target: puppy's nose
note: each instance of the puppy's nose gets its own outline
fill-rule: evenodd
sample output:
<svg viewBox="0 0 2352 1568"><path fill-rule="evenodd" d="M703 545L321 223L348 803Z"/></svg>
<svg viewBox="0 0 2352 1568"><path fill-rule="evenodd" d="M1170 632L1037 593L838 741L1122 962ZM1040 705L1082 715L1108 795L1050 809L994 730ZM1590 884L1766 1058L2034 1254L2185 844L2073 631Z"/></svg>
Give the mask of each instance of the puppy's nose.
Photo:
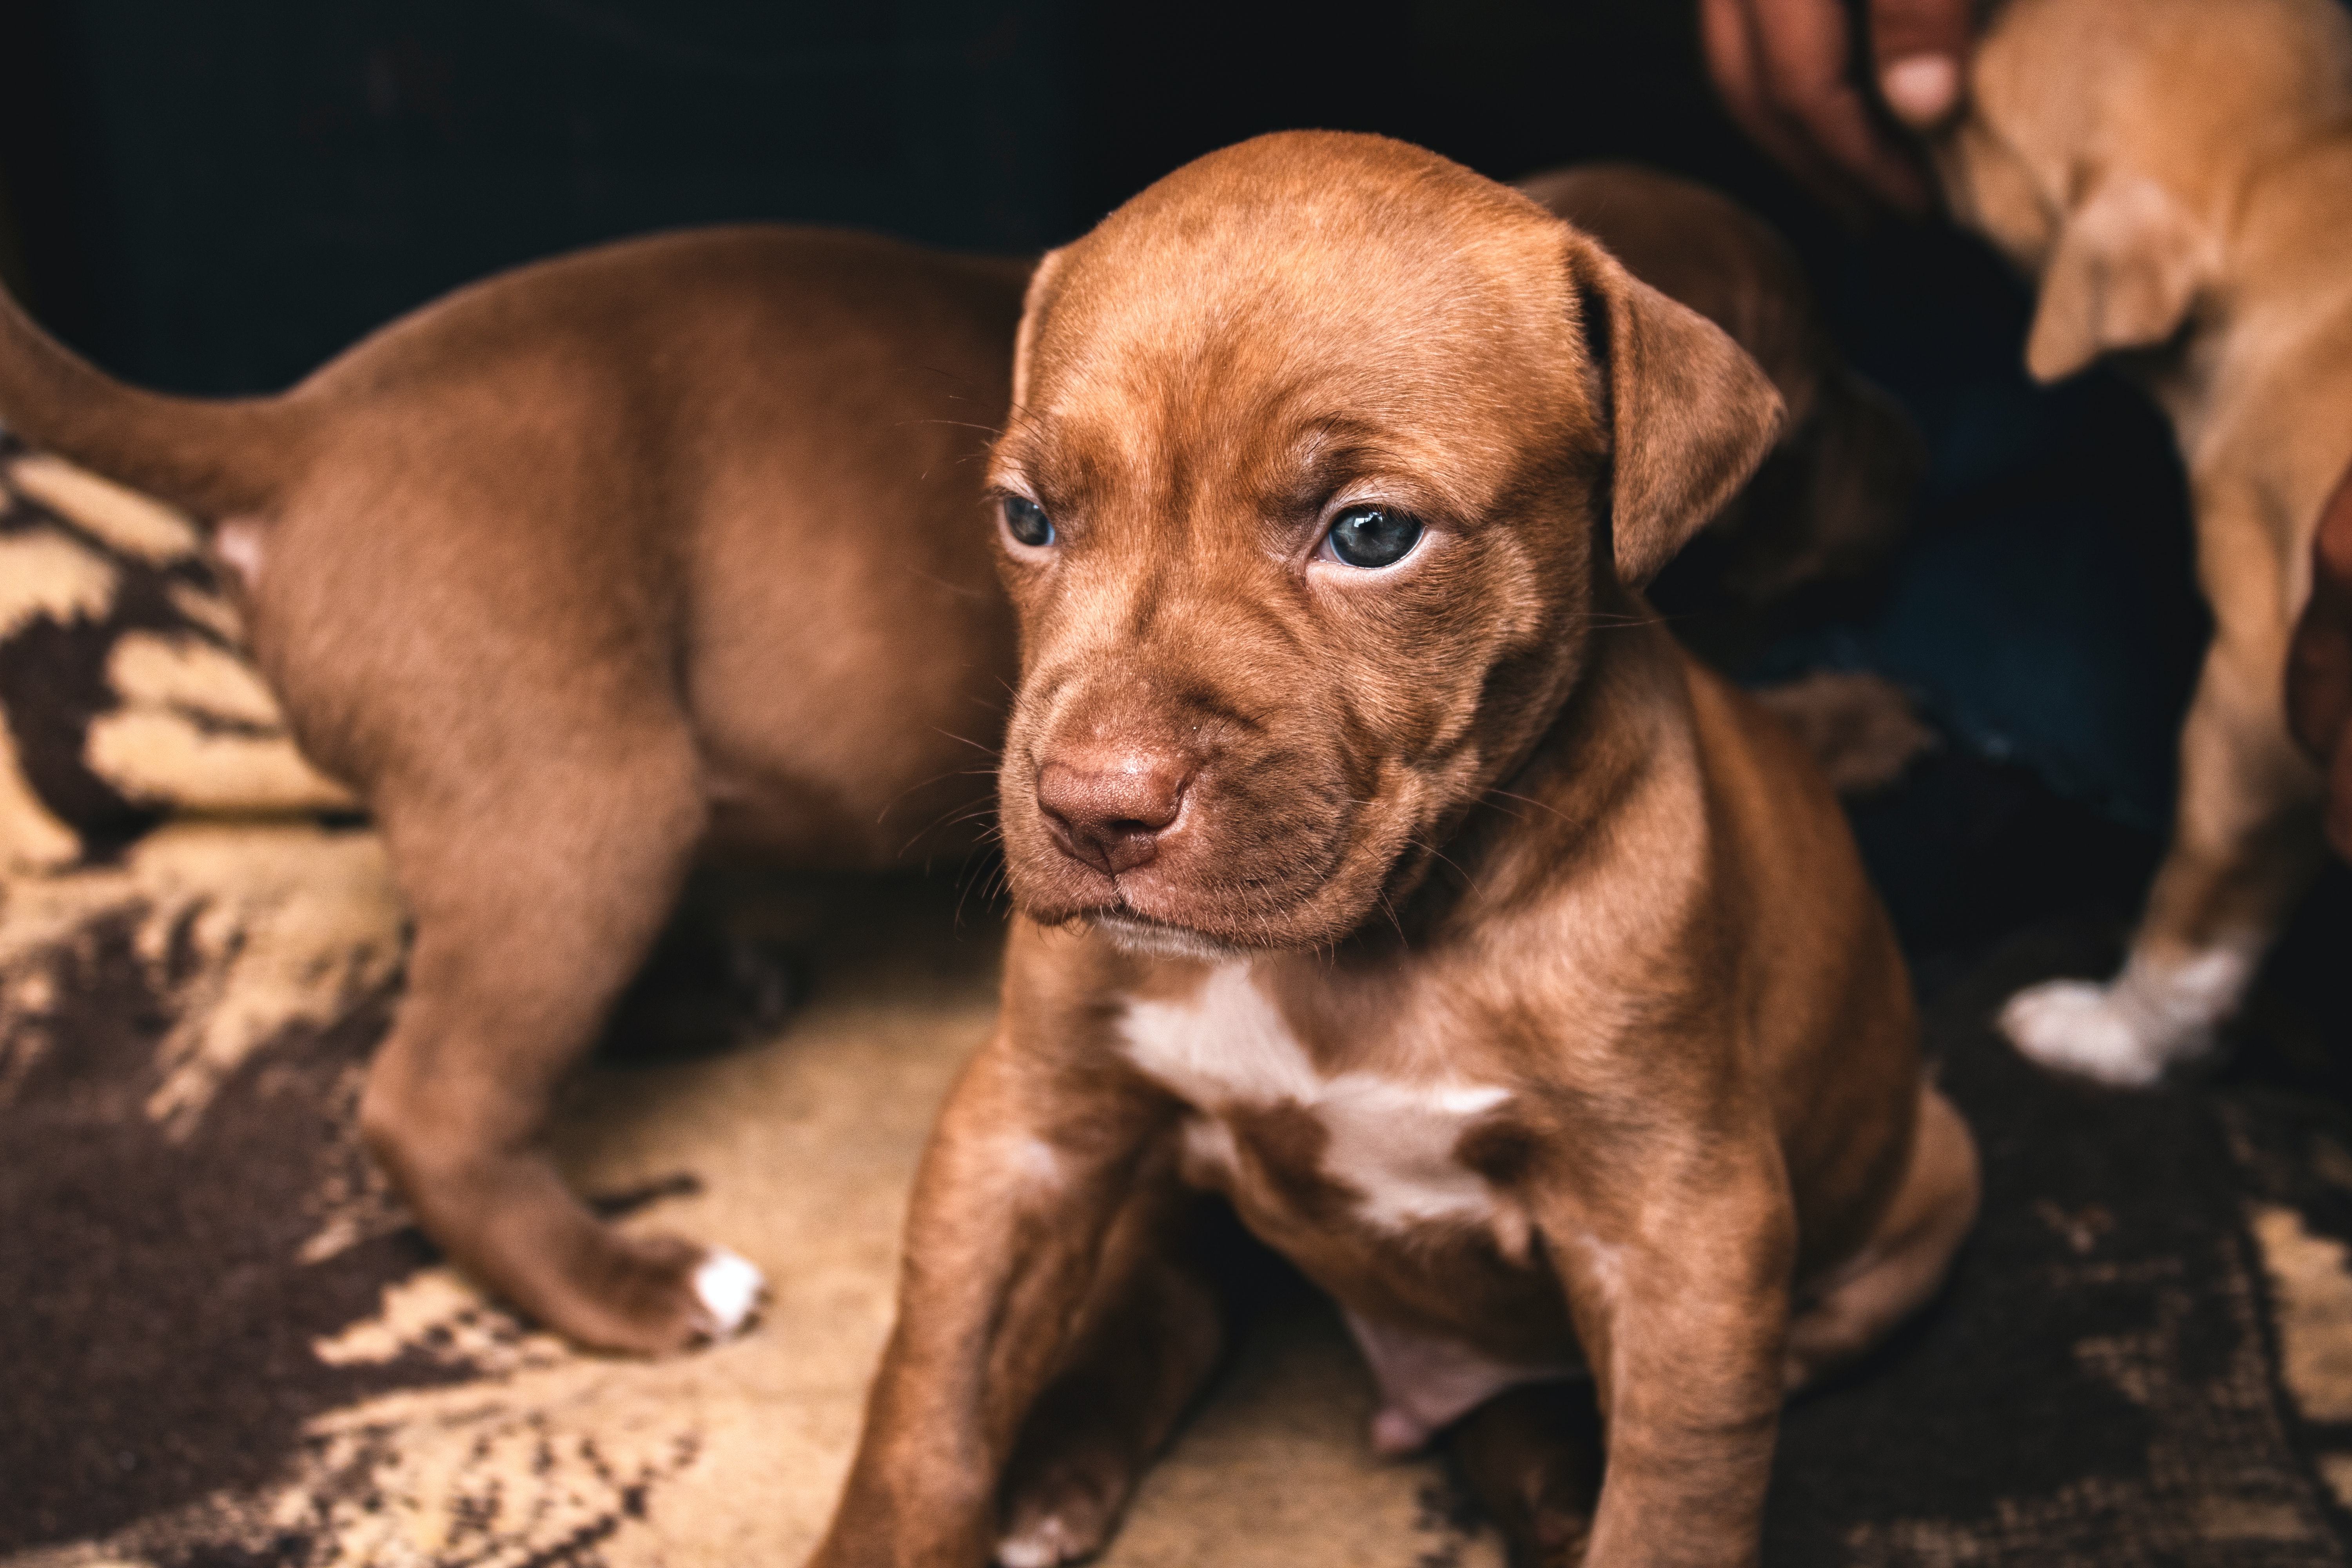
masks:
<svg viewBox="0 0 2352 1568"><path fill-rule="evenodd" d="M1155 858L1160 836L1178 818L1191 769L1177 757L1155 750L1125 747L1114 749L1067 749L1048 757L1039 773L1035 793L1046 825L1063 853L1112 877L1149 863Z"/></svg>

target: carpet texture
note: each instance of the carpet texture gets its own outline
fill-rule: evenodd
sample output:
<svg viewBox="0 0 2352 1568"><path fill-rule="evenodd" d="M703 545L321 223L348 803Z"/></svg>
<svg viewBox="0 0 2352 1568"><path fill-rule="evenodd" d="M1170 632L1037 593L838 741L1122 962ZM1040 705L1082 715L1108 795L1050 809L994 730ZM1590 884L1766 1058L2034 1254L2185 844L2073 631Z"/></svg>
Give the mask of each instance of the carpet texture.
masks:
<svg viewBox="0 0 2352 1568"><path fill-rule="evenodd" d="M990 1027L1000 917L945 883L797 883L759 887L745 920L801 954L814 988L786 1023L729 1052L585 1072L562 1110L560 1148L572 1178L630 1224L672 1227L735 1247L767 1268L777 1290L751 1334L660 1363L579 1355L518 1321L436 1258L356 1146L351 1118L362 1070L396 996L404 924L375 840L292 752L173 521L37 459L0 452L0 701L10 702L0 817L0 1566L400 1565L431 1568L675 1567L799 1561L822 1528L889 1314L898 1223L919 1142L957 1066ZM1943 1300L1864 1369L1790 1409L1769 1511L1768 1563L2336 1564L2352 1483L2352 1142L2337 1101L2240 1077L2131 1097L2087 1090L2026 1068L1985 1022L2016 984L2111 963L2112 929L2060 921L1979 953L1929 1001L1927 1043L1986 1153L1985 1218ZM1108 1564L1497 1568L1502 1553L1436 1455L1394 1463L1370 1454L1368 1380L1328 1309L1295 1282L1276 1296L1140 1496ZM59 689L75 702L34 713L24 697Z"/></svg>

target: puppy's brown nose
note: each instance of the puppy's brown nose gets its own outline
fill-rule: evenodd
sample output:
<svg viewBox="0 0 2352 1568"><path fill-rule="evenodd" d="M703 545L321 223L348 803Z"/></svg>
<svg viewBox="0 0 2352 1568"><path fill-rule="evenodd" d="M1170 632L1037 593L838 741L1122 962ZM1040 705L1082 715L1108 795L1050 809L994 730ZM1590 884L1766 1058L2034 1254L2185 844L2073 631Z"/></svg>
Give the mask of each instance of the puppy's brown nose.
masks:
<svg viewBox="0 0 2352 1568"><path fill-rule="evenodd" d="M1159 837L1179 816L1191 769L1177 757L1149 748L1063 749L1048 758L1038 774L1037 799L1049 831L1065 855L1113 877L1149 863L1156 856Z"/></svg>

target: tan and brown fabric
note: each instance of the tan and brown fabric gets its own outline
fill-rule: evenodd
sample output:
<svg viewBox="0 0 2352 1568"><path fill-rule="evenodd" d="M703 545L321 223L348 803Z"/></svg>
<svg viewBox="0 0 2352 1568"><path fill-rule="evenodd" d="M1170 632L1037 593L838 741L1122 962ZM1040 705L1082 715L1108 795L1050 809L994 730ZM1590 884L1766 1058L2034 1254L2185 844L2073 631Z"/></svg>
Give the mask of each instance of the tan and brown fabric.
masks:
<svg viewBox="0 0 2352 1568"><path fill-rule="evenodd" d="M1000 916L957 882L779 884L761 889L763 929L799 935L815 990L786 1026L725 1055L585 1073L562 1120L572 1174L638 1226L674 1226L749 1254L777 1283L761 1322L741 1341L658 1364L575 1354L514 1320L438 1262L356 1146L350 1108L397 989L403 922L373 836L289 747L181 520L49 460L0 449L0 1566L690 1568L797 1561L820 1530L888 1313L903 1195L933 1107L990 1023ZM1983 1024L2016 983L2096 962L2096 938L2065 928L2030 933L1930 1004L1930 1043L1987 1155L1987 1215L1946 1300L1860 1374L1788 1413L1766 1552L1771 1563L2339 1563L2352 1468L2352 1137L2330 1106L2193 1089L2131 1098L2075 1089L2026 1068ZM1118 1568L1500 1568L1497 1549L1436 1460L1378 1461L1361 1435L1372 1402L1360 1366L1329 1313L1299 1287L1282 1292L1149 1487L1107 1561Z"/></svg>

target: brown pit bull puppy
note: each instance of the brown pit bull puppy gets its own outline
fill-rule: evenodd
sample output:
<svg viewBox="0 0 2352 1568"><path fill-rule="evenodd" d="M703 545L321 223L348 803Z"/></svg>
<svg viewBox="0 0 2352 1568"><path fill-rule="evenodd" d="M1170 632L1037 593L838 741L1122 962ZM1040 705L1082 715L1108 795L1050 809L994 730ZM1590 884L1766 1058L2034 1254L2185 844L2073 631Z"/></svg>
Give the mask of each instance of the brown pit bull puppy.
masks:
<svg viewBox="0 0 2352 1568"><path fill-rule="evenodd" d="M2291 739L2282 700L2292 629L2311 591L2311 549L2327 498L2352 462L2352 18L2333 0L2017 0L2000 10L1970 65L1969 112L1935 151L1953 209L2039 282L2026 363L2038 380L2058 380L2107 353L2150 390L2173 422L2191 484L2200 579L2216 626L2182 734L2175 830L2122 971L2110 984L2052 981L2012 997L2001 1023L2021 1049L2041 1062L2131 1085L2208 1051L2321 858L2322 773Z"/></svg>
<svg viewBox="0 0 2352 1568"><path fill-rule="evenodd" d="M753 851L806 868L880 868L918 854L958 853L979 835L949 821L984 801L1013 657L1012 620L994 576L979 458L1003 409L1025 264L953 258L851 234L741 227L630 242L525 268L459 292L375 334L281 397L220 403L157 396L112 383L0 307L0 420L27 440L174 502L206 521L241 589L254 654L310 757L357 788L380 827L416 926L404 999L366 1084L362 1128L432 1237L480 1279L542 1322L587 1345L657 1352L735 1326L751 1306L761 1278L744 1260L673 1238L616 1235L569 1193L538 1142L552 1092L640 962L698 853Z"/></svg>
<svg viewBox="0 0 2352 1568"><path fill-rule="evenodd" d="M1374 1441L1403 1450L1459 1422L1462 1457L1523 1548L1557 1561L1585 1531L1593 1563L1751 1562L1782 1395L1868 1347L1935 1289L1975 1210L1977 1165L1966 1127L1921 1074L1906 974L1835 804L1786 731L1686 656L1643 606L1639 587L1732 493L1774 437L1780 400L1730 341L1525 197L1420 150L1370 136L1294 132L1214 153L1164 179L1039 267L1024 314L1012 417L991 464L1024 663L999 784L1016 919L999 1028L954 1089L917 1181L898 1318L842 1506L814 1561L825 1567L1055 1563L1094 1551L1218 1352L1215 1282L1200 1274L1190 1194L1212 1189L1341 1303L1381 1388ZM1606 1484L1564 1420L1561 1378L1590 1375L1607 1429Z"/></svg>

